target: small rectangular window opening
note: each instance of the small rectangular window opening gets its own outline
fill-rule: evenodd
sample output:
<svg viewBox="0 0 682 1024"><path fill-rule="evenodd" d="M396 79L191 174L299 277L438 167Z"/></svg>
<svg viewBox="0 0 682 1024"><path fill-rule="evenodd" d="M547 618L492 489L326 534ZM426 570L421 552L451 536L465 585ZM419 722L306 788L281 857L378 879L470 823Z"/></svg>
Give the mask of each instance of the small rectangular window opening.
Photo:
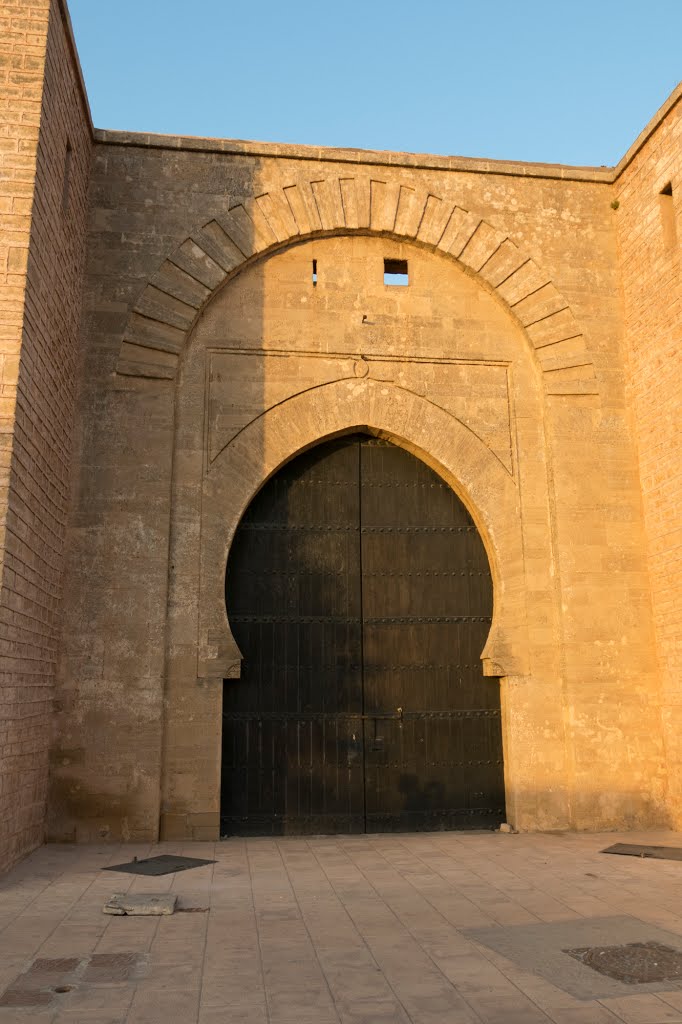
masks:
<svg viewBox="0 0 682 1024"><path fill-rule="evenodd" d="M384 258L384 284L394 286L407 286L409 283L408 270L408 260Z"/></svg>
<svg viewBox="0 0 682 1024"><path fill-rule="evenodd" d="M65 214L69 208L72 165L73 154L70 141L67 138L64 164L63 181L62 204L62 210Z"/></svg>
<svg viewBox="0 0 682 1024"><path fill-rule="evenodd" d="M666 249L673 249L677 243L677 239L676 218L673 197L672 183L670 182L664 186L659 195L659 201L663 238L663 242Z"/></svg>
<svg viewBox="0 0 682 1024"><path fill-rule="evenodd" d="M312 282L313 286L316 286L318 281L317 266L317 260L313 258L312 265Z"/></svg>

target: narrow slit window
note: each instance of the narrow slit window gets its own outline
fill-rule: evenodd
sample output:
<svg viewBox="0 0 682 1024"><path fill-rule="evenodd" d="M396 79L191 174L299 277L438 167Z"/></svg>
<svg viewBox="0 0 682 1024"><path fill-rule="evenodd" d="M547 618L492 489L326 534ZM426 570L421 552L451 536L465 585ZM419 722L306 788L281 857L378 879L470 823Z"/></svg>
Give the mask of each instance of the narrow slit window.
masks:
<svg viewBox="0 0 682 1024"><path fill-rule="evenodd" d="M318 281L317 264L317 260L313 258L312 263L312 282L313 286L316 286Z"/></svg>
<svg viewBox="0 0 682 1024"><path fill-rule="evenodd" d="M392 259L386 258L384 261L384 284L392 286L407 286L409 283L408 268L408 260Z"/></svg>
<svg viewBox="0 0 682 1024"><path fill-rule="evenodd" d="M73 153L70 141L67 138L64 164L62 202L62 210L65 214L69 208Z"/></svg>
<svg viewBox="0 0 682 1024"><path fill-rule="evenodd" d="M677 243L677 237L676 220L674 204L672 183L670 181L661 191L659 195L659 202L664 245L666 249L671 249L675 247Z"/></svg>

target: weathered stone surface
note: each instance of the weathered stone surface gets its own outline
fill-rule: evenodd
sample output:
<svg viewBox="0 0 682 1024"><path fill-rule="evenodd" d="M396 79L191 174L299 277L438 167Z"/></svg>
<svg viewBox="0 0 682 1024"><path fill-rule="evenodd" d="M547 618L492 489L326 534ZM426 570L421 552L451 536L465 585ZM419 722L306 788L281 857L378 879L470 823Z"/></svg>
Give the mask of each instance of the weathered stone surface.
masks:
<svg viewBox="0 0 682 1024"><path fill-rule="evenodd" d="M177 902L177 894L161 893L144 894L140 893L112 894L103 907L103 913L118 916L149 916L170 915L174 913Z"/></svg>

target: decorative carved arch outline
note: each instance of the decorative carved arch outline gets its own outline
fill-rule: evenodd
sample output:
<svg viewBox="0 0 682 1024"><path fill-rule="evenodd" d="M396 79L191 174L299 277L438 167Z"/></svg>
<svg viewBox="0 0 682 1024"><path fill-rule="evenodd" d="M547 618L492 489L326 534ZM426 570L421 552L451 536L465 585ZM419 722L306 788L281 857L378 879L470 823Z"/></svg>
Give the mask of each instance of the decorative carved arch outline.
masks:
<svg viewBox="0 0 682 1024"><path fill-rule="evenodd" d="M416 244L449 257L498 296L525 331L542 372L547 395L598 394L595 367L582 332L568 304L545 271L504 233L473 213L418 186L359 176L303 181L270 190L229 208L227 213L216 216L179 245L146 286L127 323L117 367L118 374L173 380L185 344L201 310L224 282L259 257L308 238L342 234L376 234Z"/></svg>
<svg viewBox="0 0 682 1024"><path fill-rule="evenodd" d="M482 657L485 676L523 676L527 674L526 590L517 488L511 477L482 441L455 417L412 392L384 388L381 383L365 378L352 388L347 381L334 381L323 388L298 394L267 410L260 420L252 423L222 451L216 462L217 473L205 481L200 563L200 678L238 678L241 656L231 631L225 601L225 568L235 530L251 500L267 480L291 458L329 438L361 430L381 436L412 452L442 477L462 499L472 515L485 544L493 576L495 597L492 627ZM263 444L264 430L269 438L268 445Z"/></svg>

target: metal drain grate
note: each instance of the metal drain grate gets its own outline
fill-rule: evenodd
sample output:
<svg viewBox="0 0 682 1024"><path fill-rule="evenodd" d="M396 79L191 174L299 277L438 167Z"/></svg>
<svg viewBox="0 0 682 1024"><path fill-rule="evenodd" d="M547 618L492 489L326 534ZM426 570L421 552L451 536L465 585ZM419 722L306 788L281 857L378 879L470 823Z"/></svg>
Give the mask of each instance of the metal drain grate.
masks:
<svg viewBox="0 0 682 1024"><path fill-rule="evenodd" d="M602 851L603 853L654 859L673 860L678 861L682 860L682 848L658 846L617 843Z"/></svg>
<svg viewBox="0 0 682 1024"><path fill-rule="evenodd" d="M39 958L24 972L15 978L0 996L0 1008L28 1008L53 1007L61 998L79 990L87 992L95 990L98 985L116 983L134 983L140 976L147 963L147 957L137 952L121 952L109 954L95 954L89 957ZM29 1019L15 1015L12 1019Z"/></svg>
<svg viewBox="0 0 682 1024"><path fill-rule="evenodd" d="M87 983L96 983L127 982L133 977L138 967L139 955L131 952L122 952L109 954L95 954L90 958L83 975L83 981Z"/></svg>
<svg viewBox="0 0 682 1024"><path fill-rule="evenodd" d="M615 946L599 946L562 950L567 954L601 974L627 984L643 984L657 982L682 980L682 952L671 947L653 942L637 942Z"/></svg>
<svg viewBox="0 0 682 1024"><path fill-rule="evenodd" d="M112 866L108 866L102 869L107 870L149 876L158 876L186 870L196 867L217 863L213 860L171 855L160 855L155 857L139 860L135 859L131 862Z"/></svg>

